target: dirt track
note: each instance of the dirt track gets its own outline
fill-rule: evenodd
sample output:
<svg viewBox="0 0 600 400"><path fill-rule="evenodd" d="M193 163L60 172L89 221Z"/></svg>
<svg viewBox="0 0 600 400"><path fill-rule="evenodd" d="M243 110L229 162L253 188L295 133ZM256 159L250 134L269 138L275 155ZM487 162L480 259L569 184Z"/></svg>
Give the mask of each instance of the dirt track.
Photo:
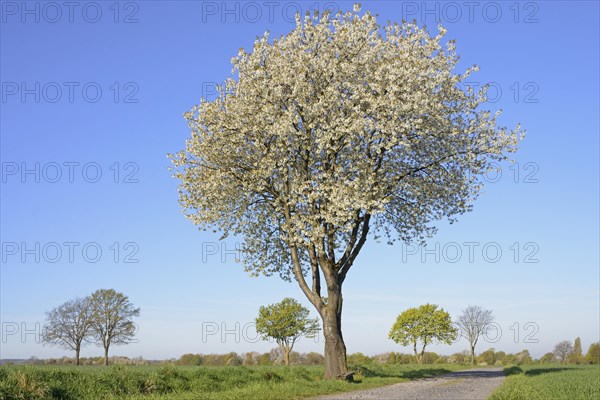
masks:
<svg viewBox="0 0 600 400"><path fill-rule="evenodd" d="M348 400L352 399L369 400L475 400L486 399L496 387L502 384L505 377L501 368L487 368L485 369L474 369L456 372L436 377L395 384L379 388L319 397L315 400Z"/></svg>

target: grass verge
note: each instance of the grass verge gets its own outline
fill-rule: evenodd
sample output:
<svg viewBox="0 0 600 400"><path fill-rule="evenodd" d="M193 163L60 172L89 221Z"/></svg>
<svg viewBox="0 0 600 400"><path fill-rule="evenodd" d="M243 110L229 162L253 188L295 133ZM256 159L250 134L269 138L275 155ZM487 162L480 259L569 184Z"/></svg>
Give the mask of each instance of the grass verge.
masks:
<svg viewBox="0 0 600 400"><path fill-rule="evenodd" d="M600 366L588 365L530 365L505 368L504 371L508 376L503 385L494 391L489 400L564 400L587 399L600 399Z"/></svg>
<svg viewBox="0 0 600 400"><path fill-rule="evenodd" d="M325 394L370 388L414 379L430 377L465 368L457 365L368 365L351 368L357 372L355 382L322 380L323 367L317 366L268 367L252 366L211 367L151 366L72 367L62 366L0 366L0 400L79 400L84 399L99 400L120 399L135 400L150 399L171 400L228 399L297 399Z"/></svg>

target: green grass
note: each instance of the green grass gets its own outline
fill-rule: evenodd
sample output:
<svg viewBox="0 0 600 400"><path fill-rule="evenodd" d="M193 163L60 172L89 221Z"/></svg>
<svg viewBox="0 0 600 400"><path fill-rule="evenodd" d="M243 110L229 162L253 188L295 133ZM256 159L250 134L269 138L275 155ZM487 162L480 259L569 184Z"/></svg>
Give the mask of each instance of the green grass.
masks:
<svg viewBox="0 0 600 400"><path fill-rule="evenodd" d="M505 372L508 376L504 384L493 393L489 400L564 400L587 399L600 399L600 366L587 365L583 366L571 365L560 365L533 365L505 368Z"/></svg>
<svg viewBox="0 0 600 400"><path fill-rule="evenodd" d="M433 376L465 368L457 365L370 365L355 367L357 382L323 380L323 366L265 367L235 367L127 366L94 367L46 366L0 366L0 400L27 400L50 399L72 400L89 399L139 399L190 399L295 399L338 392L365 389L408 380Z"/></svg>

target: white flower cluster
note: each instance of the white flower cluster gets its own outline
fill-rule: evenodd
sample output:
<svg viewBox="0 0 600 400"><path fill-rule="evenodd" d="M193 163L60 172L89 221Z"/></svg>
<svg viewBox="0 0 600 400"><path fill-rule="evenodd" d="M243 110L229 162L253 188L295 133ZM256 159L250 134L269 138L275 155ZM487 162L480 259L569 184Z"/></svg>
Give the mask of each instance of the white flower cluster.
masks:
<svg viewBox="0 0 600 400"><path fill-rule="evenodd" d="M305 273L314 264L340 270L354 258L346 257L360 244L361 231L382 235L390 241L420 239L432 233L432 222L443 217L451 218L467 211L481 186L477 177L488 170L491 162L505 159L516 147L523 134L518 127L511 131L496 125L497 113L479 110L486 93L461 89L461 84L477 67L460 74L453 72L458 60L452 40L443 45L444 28L434 38L413 23L378 25L374 16L355 7L354 12L297 17L297 26L290 34L270 41L267 33L256 40L250 53L241 49L233 60L232 76L225 81L216 100L204 101L185 114L192 132L185 150L172 156L180 184L180 201L187 217L200 226L242 236L246 247L245 268L256 273L281 273L285 278L294 260L289 248L295 248Z"/></svg>

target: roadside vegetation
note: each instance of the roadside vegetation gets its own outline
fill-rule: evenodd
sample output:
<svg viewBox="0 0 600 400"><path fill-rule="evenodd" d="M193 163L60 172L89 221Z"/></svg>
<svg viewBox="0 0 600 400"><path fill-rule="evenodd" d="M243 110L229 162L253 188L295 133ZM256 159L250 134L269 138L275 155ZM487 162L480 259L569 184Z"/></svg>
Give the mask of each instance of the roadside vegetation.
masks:
<svg viewBox="0 0 600 400"><path fill-rule="evenodd" d="M391 352L370 356L359 353L344 355L345 373L333 375L326 356L315 352L301 354L293 351L293 346L301 337L314 338L320 330L318 318L309 318L310 311L291 298L260 308L255 329L263 340L273 340L279 345L268 353L184 354L178 359L151 361L141 358L109 357L108 351L111 344L127 344L134 338L135 331L132 319L141 313L124 295L112 289L101 289L86 297L70 300L47 313L47 322L43 334L44 342L75 351L74 358L14 360L18 365L1 365L11 360L0 360L0 400L163 399L297 399L332 393L371 388L413 379L425 378L469 368L474 365L504 367L509 378L492 396L492 400L525 399L575 399L600 398L600 367L591 364L600 364L600 343L591 343L585 355L579 336L572 342L564 340L556 344L553 352L546 353L538 360L534 360L526 348L512 355L491 348L475 356L475 346L479 338L486 339L493 322L493 311L470 305L460 317L455 327L449 314L436 304L428 304L402 311L389 332L389 338L402 345L412 347L413 354ZM459 335L469 340L469 350L447 356L425 351L427 345L436 342L450 345ZM80 357L81 346L94 343L104 348L104 357Z"/></svg>
<svg viewBox="0 0 600 400"><path fill-rule="evenodd" d="M392 352L370 356L359 353L350 354L347 359L349 370L354 372L354 382L324 379L324 356L316 352L300 353L293 351L289 353L289 366L285 366L285 353L279 346L266 353L186 354L177 359L162 361L149 361L142 358L110 357L110 366L104 366L104 357L82 358L80 367L72 365L73 359L68 358L43 360L30 359L23 365L0 365L0 400L77 400L81 399L102 400L122 399L126 400L159 399L297 399L332 393L365 389L416 379L431 377L472 367L470 350L448 356L424 351L420 364L416 364L415 355ZM477 355L476 366L503 366L508 377L503 385L492 395L491 400L548 399L583 399L600 398L600 370L598 352L600 348L597 342L590 345L587 354L580 353L580 339L564 359L564 364L559 364L563 354L547 353L538 360L532 358L526 349L514 355L489 349Z"/></svg>
<svg viewBox="0 0 600 400"><path fill-rule="evenodd" d="M0 400L92 399L174 399L293 399L338 392L365 389L409 380L435 376L464 368L457 365L408 365L394 364L380 365L372 363L364 366L352 366L357 372L354 382L323 379L324 366L266 366L192 367L168 365L160 366L128 366L118 365L106 367L44 366L0 366Z"/></svg>
<svg viewBox="0 0 600 400"><path fill-rule="evenodd" d="M493 393L489 400L522 400L541 399L564 400L587 399L600 399L600 365L569 365L555 364L553 365L534 365L509 367L504 370L508 376L504 384Z"/></svg>

